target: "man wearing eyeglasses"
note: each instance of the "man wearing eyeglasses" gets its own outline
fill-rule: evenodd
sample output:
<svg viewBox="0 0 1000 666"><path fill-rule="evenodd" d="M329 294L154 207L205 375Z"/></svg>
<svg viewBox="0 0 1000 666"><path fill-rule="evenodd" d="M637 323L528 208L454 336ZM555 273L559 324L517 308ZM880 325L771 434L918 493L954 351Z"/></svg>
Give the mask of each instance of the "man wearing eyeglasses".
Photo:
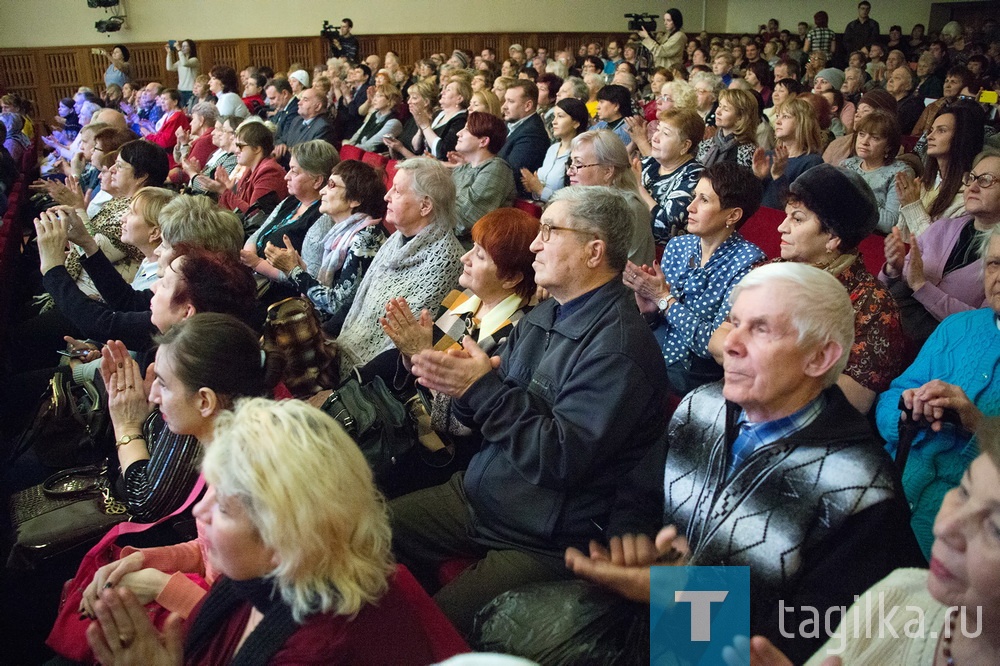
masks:
<svg viewBox="0 0 1000 666"><path fill-rule="evenodd" d="M498 594L528 583L569 578L562 559L565 547L583 547L603 532L617 481L631 469L665 427L666 372L657 345L621 278L632 233L629 206L617 191L607 187L570 187L558 191L543 215L540 232L533 242L535 281L551 295L522 319L497 357L488 357L471 338L464 338L464 353L423 352L412 356L413 373L422 385L455 398L452 415L481 434L484 442L465 473L458 473L446 484L400 497L391 503L395 554L415 573L459 630L468 636L476 613ZM437 591L437 567L442 561L456 557L477 558L480 562Z"/></svg>

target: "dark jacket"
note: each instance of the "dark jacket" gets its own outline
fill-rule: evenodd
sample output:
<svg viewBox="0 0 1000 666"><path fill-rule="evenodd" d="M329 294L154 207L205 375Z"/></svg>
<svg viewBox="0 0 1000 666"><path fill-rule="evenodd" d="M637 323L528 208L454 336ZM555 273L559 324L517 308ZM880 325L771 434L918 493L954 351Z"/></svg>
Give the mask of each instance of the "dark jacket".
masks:
<svg viewBox="0 0 1000 666"><path fill-rule="evenodd" d="M532 172L537 171L542 165L551 142L545 130L544 123L539 115L534 113L522 121L508 137L506 143L497 155L510 165L516 178L518 197L531 199L531 194L524 188L520 177L521 169L526 168Z"/></svg>
<svg viewBox="0 0 1000 666"><path fill-rule="evenodd" d="M272 122L276 125L275 144L285 143L284 137L294 118L298 118L298 98L293 96L287 107L276 111L271 118Z"/></svg>
<svg viewBox="0 0 1000 666"><path fill-rule="evenodd" d="M607 537L633 532L654 535L662 526L673 524L688 538L694 565L751 566L751 632L763 634L780 646L796 664L805 660L826 640L788 639L779 632L779 599L787 606L810 606L819 610L852 604L854 594L860 594L898 567L926 565L909 526L909 513L895 466L876 441L866 418L853 408L836 385L825 390L827 405L810 425L784 439L754 451L729 479L727 473L739 407L723 399L721 382L697 388L681 402L666 433L619 487ZM783 619L786 631L794 631L807 615L786 610Z"/></svg>
<svg viewBox="0 0 1000 666"><path fill-rule="evenodd" d="M349 100L346 95L339 100L337 112L338 136L343 139L352 137L363 124L365 117L360 112L360 108L367 100L368 83L364 83L354 92Z"/></svg>
<svg viewBox="0 0 1000 666"><path fill-rule="evenodd" d="M504 350L499 368L480 379L454 405L455 416L481 431L485 445L473 458L463 479L478 539L488 547L517 548L560 556L567 546L584 547L591 538L599 538L610 509L617 481L634 467L665 427L666 371L656 341L635 306L634 295L616 278L594 291L586 303L556 323L558 303L552 298L535 307L514 329Z"/></svg>
<svg viewBox="0 0 1000 666"><path fill-rule="evenodd" d="M318 116L307 122L302 116L296 115L291 121L287 130L283 133L282 142L290 148L301 143L312 140L321 139L334 145L334 128L325 115Z"/></svg>

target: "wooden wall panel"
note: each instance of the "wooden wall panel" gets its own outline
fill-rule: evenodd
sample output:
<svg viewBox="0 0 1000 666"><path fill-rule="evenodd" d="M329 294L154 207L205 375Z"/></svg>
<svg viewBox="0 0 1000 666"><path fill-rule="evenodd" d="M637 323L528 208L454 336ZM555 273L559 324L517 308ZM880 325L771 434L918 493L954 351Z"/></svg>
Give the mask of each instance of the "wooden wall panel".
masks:
<svg viewBox="0 0 1000 666"><path fill-rule="evenodd" d="M91 54L89 45L62 48L0 49L0 88L18 93L34 102L37 118L48 118L55 114L59 98L83 85L103 92L103 76L108 62L103 56ZM570 47L575 52L579 45L595 39L604 43L613 35L597 33L523 33L402 34L358 36L361 56L391 50L399 54L402 67L409 69L415 61L432 53L449 53L457 47L478 55L484 47L493 48L501 59L506 57L509 44L519 43L525 46L546 46L551 53L560 48ZM297 62L311 72L312 67L327 60L327 43L319 35L288 38L260 38L236 40L203 40L198 42L198 54L205 74L215 65L229 65L238 71L248 65L269 66L277 72L285 72L290 64ZM154 79L172 87L177 84L177 74L166 70L163 43L129 44L134 79L141 85Z"/></svg>

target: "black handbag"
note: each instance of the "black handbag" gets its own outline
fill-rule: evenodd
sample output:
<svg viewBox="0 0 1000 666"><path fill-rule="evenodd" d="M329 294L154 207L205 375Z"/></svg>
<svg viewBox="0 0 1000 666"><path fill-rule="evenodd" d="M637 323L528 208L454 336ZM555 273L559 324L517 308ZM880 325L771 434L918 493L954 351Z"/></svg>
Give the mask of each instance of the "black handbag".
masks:
<svg viewBox="0 0 1000 666"><path fill-rule="evenodd" d="M40 400L30 424L19 436L14 449L14 459L30 449L34 449L39 461L45 466L56 469L95 464L107 455L104 449L112 437L110 420L105 403L93 382L74 383L69 367L58 367Z"/></svg>
<svg viewBox="0 0 1000 666"><path fill-rule="evenodd" d="M357 377L351 377L337 389L333 391L320 408L339 422L358 445L378 480L384 481L391 470L415 444L415 437L406 408L387 388L381 378L377 376L363 385Z"/></svg>
<svg viewBox="0 0 1000 666"><path fill-rule="evenodd" d="M92 545L115 524L131 519L126 506L112 496L106 461L101 464L64 470L52 475L41 484L13 494L10 498L10 514L15 540L6 565L10 568L23 570L32 569L44 561L80 546Z"/></svg>

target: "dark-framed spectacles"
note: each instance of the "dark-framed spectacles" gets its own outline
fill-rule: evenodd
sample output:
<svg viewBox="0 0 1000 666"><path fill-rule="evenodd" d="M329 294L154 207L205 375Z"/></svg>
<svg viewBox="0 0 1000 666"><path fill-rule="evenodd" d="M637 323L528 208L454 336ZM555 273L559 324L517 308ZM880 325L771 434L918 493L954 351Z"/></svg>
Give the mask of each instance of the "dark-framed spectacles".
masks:
<svg viewBox="0 0 1000 666"><path fill-rule="evenodd" d="M550 242L552 231L564 230L589 235L595 235L593 231L585 229L580 229L569 227L551 225L543 222L540 226L540 237L543 243Z"/></svg>
<svg viewBox="0 0 1000 666"><path fill-rule="evenodd" d="M998 180L997 176L991 173L985 173L980 175L970 172L963 177L963 183L966 187L971 186L974 181L980 188L985 189L992 187Z"/></svg>
<svg viewBox="0 0 1000 666"><path fill-rule="evenodd" d="M242 150L244 148L248 146L248 144L241 142L237 142L236 141L235 146L238 150Z"/></svg>
<svg viewBox="0 0 1000 666"><path fill-rule="evenodd" d="M578 170L595 166L601 166L601 163L582 164L570 163L567 166L566 171L569 175L577 172Z"/></svg>

